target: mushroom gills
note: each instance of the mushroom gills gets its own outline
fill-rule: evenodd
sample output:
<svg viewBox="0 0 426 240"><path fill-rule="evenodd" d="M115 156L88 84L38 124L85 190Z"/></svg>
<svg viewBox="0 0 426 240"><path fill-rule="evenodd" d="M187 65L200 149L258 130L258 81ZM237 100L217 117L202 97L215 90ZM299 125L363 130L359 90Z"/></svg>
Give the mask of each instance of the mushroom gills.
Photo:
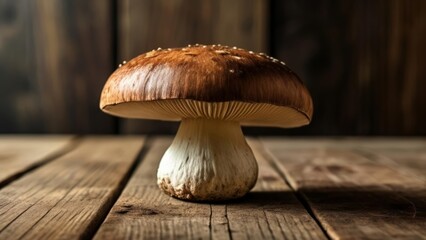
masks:
<svg viewBox="0 0 426 240"><path fill-rule="evenodd" d="M105 106L104 111L116 116L132 118L155 119L170 121L179 121L183 118L197 118L220 119L228 121L233 121L240 122L241 125L256 126L262 126L285 127L285 128L296 127L309 124L310 120L306 114L292 107L275 105L266 103L255 103L238 101L216 102L207 102L188 99L170 99L166 100L126 102Z"/></svg>
<svg viewBox="0 0 426 240"><path fill-rule="evenodd" d="M226 200L240 197L246 194L255 185L258 174L258 168L256 160L251 149L248 145L242 132L239 122L200 118L189 118L182 120L178 131L175 138L161 160L157 174L158 182L159 187L166 193L174 197L185 200L198 201Z"/></svg>

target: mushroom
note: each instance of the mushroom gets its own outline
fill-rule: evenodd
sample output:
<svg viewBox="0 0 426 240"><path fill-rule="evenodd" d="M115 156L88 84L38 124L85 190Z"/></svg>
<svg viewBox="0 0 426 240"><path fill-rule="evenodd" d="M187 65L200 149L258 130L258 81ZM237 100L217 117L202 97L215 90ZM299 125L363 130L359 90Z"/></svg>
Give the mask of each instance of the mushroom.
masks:
<svg viewBox="0 0 426 240"><path fill-rule="evenodd" d="M165 193L180 199L194 201L215 201L242 197L255 185L258 173L257 163L252 151L245 139L240 125L281 127L286 128L302 126L310 123L313 111L313 104L309 92L298 76L283 63L262 53L256 53L239 48L216 45L196 45L180 48L154 50L138 56L120 66L108 79L101 94L100 107L104 112L121 117L181 121L178 131L171 145L162 157L157 174L158 185Z"/></svg>

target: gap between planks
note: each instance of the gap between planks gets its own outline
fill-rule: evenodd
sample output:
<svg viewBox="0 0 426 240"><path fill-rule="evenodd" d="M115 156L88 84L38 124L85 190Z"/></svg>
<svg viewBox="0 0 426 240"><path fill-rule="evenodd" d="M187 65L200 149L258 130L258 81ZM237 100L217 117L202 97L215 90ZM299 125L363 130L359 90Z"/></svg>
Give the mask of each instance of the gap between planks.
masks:
<svg viewBox="0 0 426 240"><path fill-rule="evenodd" d="M0 139L2 145L0 149L2 149L0 167L3 169L0 175L0 189L17 180L23 176L71 151L79 144L79 138L75 136L26 136L2 136Z"/></svg>
<svg viewBox="0 0 426 240"><path fill-rule="evenodd" d="M326 238L328 239L332 239L332 238L327 231L316 214L314 210L309 203L309 202L306 196L296 188L295 187L296 185L289 176L285 168L279 168L279 167L276 162L275 157L263 144L262 142L258 143L263 146L263 151L269 156L268 161L271 166L281 177L286 183L289 187L294 193L295 196L299 201L305 208L308 213L316 223L323 233Z"/></svg>
<svg viewBox="0 0 426 240"><path fill-rule="evenodd" d="M82 239L92 239L106 218L111 209L121 194L129 180L145 156L153 140L148 136L146 136L143 145L134 161L129 170L125 175L118 187L111 198L111 199L106 205L100 213L99 217L94 220L91 225L86 228L88 230L82 234Z"/></svg>

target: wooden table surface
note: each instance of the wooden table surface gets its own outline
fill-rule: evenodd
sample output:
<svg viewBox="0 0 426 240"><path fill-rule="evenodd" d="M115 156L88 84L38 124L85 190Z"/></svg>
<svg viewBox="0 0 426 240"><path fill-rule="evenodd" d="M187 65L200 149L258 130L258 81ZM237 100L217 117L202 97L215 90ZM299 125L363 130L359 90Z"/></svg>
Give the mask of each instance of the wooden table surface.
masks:
<svg viewBox="0 0 426 240"><path fill-rule="evenodd" d="M0 239L79 239L170 239L174 238L187 239L426 239L426 139L396 138L254 138L249 140L259 164L259 176L256 187L245 197L239 200L215 204L186 202L171 198L161 192L156 184L156 171L159 160L171 141L171 137L117 136L0 136Z"/></svg>

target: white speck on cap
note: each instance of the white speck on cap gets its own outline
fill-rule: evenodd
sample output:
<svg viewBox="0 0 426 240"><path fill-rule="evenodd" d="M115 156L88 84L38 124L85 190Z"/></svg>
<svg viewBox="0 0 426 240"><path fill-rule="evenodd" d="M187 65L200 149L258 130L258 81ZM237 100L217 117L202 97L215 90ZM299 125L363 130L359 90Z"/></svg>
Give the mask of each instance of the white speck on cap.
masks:
<svg viewBox="0 0 426 240"><path fill-rule="evenodd" d="M156 49L159 51L163 49L160 47Z"/></svg>
<svg viewBox="0 0 426 240"><path fill-rule="evenodd" d="M254 52L253 51L249 51L250 54L254 54Z"/></svg>
<svg viewBox="0 0 426 240"><path fill-rule="evenodd" d="M215 53L222 54L220 55L224 55L231 54L229 52L222 50L215 50Z"/></svg>
<svg viewBox="0 0 426 240"><path fill-rule="evenodd" d="M236 70L230 69L229 72L234 73L235 71Z"/></svg>

